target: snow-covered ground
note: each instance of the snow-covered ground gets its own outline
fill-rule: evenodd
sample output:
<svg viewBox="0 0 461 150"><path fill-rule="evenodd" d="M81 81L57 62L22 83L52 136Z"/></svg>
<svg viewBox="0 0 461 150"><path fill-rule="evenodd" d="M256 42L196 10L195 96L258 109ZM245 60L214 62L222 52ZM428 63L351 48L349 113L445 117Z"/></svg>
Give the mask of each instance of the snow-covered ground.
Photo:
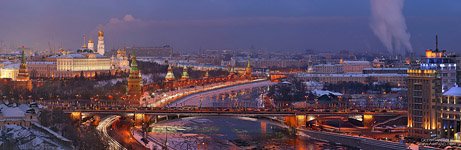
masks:
<svg viewBox="0 0 461 150"><path fill-rule="evenodd" d="M72 149L72 147L54 142L51 137L47 134L35 129L31 128L26 128L21 126L13 125L5 125L0 131L0 147L8 149L13 149L17 148L23 150L36 149L40 150L57 149Z"/></svg>

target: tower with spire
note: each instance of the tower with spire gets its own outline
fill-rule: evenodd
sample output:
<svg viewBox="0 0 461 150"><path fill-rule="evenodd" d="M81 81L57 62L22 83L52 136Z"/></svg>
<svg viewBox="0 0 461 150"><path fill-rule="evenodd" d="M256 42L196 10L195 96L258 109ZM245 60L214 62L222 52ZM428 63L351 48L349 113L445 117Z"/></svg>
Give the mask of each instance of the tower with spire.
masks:
<svg viewBox="0 0 461 150"><path fill-rule="evenodd" d="M15 87L20 88L26 89L30 91L31 89L32 91L32 82L30 79L29 72L28 74L26 59L24 47L22 47L21 63L20 65L19 72L16 78L15 83Z"/></svg>
<svg viewBox="0 0 461 150"><path fill-rule="evenodd" d="M245 69L244 77L250 79L252 76L252 69L250 61L250 59L248 59L246 68Z"/></svg>
<svg viewBox="0 0 461 150"><path fill-rule="evenodd" d="M175 77L173 73L173 70L170 64L168 67L167 75L166 73L165 80L167 82L171 82L175 80Z"/></svg>
<svg viewBox="0 0 461 150"><path fill-rule="evenodd" d="M142 94L142 77L139 69L137 63L136 58L134 50L131 59L131 67L129 77L128 76L127 94L130 100L138 100L141 98Z"/></svg>
<svg viewBox="0 0 461 150"><path fill-rule="evenodd" d="M98 38L97 49L97 53L102 54L100 55L104 55L105 51L104 40L104 33L101 28L98 32Z"/></svg>
<svg viewBox="0 0 461 150"><path fill-rule="evenodd" d="M182 81L189 80L188 68L185 66L184 65L183 72L181 78Z"/></svg>

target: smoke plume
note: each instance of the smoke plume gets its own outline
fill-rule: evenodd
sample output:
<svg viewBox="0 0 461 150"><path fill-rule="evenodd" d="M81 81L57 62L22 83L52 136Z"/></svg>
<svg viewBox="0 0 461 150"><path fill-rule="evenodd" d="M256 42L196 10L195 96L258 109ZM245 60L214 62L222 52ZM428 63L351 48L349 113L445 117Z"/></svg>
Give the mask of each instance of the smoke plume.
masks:
<svg viewBox="0 0 461 150"><path fill-rule="evenodd" d="M401 52L404 50L408 52L412 52L412 46L410 42L410 35L407 31L407 27L405 21L402 11L403 10L404 0L370 0L371 8L371 13L372 17L370 26L374 33L380 40L387 49L388 51L393 52Z"/></svg>

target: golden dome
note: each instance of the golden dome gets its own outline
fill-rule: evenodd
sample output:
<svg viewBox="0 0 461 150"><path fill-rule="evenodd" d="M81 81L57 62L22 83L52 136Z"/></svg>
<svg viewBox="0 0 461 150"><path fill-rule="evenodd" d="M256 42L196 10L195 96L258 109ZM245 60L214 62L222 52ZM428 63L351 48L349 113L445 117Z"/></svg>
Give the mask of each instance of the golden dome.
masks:
<svg viewBox="0 0 461 150"><path fill-rule="evenodd" d="M89 39L88 43L93 43L95 42L91 39Z"/></svg>
<svg viewBox="0 0 461 150"><path fill-rule="evenodd" d="M104 36L104 32L102 31L98 31L98 36Z"/></svg>

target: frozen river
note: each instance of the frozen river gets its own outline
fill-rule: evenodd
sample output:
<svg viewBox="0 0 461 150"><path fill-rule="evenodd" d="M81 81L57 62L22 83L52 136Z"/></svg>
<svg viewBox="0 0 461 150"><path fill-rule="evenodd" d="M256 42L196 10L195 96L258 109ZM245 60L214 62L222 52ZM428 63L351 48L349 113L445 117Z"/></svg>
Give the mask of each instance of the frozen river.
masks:
<svg viewBox="0 0 461 150"><path fill-rule="evenodd" d="M168 145L176 149L310 149L314 150L319 149L345 149L344 147L338 146L323 142L313 140L303 136L292 134L290 134L289 130L279 123L265 119L258 119L243 117L216 117L208 116L206 117L190 117L166 121L155 124L151 126L151 131L148 135L153 138L164 143L167 141Z"/></svg>

